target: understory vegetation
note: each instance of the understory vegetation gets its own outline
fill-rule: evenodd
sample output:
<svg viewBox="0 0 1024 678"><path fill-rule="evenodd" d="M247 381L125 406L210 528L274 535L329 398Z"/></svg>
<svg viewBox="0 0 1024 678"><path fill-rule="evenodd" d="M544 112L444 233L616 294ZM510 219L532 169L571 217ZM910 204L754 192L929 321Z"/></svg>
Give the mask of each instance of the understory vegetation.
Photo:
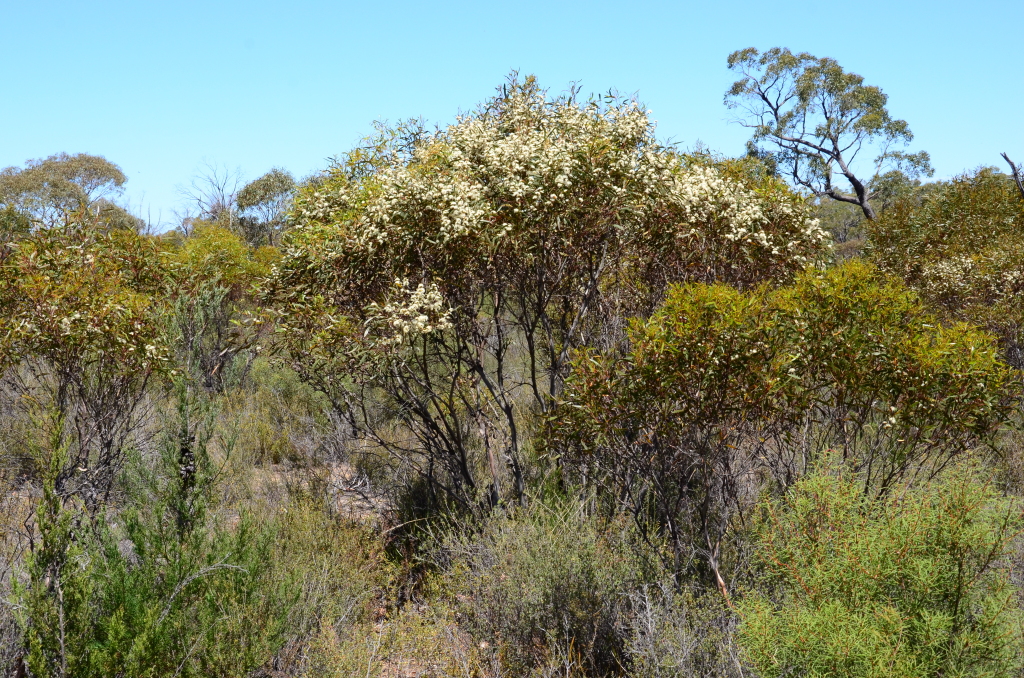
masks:
<svg viewBox="0 0 1024 678"><path fill-rule="evenodd" d="M63 154L0 172L0 674L25 677L131 676L772 677L1024 676L1024 439L1020 433L1024 334L1024 185L990 166L931 183L927 154L896 153L890 144L912 139L905 122L888 118L885 95L828 59L744 49L729 59L743 77L726 95L755 131L749 154L735 159L659 143L648 111L629 97L555 95L514 74L494 97L448 126L389 125L321 173L298 182L279 168L234 191L212 176L177 229L158 234L113 201L126 176L102 157ZM836 102L810 143L797 139L793 121L824 99ZM871 173L857 176L841 134L857 146L885 142ZM788 79L791 99L760 96Z"/></svg>

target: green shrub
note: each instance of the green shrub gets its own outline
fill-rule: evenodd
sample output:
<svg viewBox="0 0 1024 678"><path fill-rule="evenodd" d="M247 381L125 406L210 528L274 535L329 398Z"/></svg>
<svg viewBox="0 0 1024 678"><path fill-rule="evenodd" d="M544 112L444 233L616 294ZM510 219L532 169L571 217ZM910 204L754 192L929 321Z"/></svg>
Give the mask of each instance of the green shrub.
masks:
<svg viewBox="0 0 1024 678"><path fill-rule="evenodd" d="M310 463L322 460L334 451L328 448L327 434L330 430L326 404L322 396L300 380L297 374L287 367L278 366L263 358L255 358L245 387L236 389L227 395L224 414L237 423L238 435L237 446L247 461L259 464Z"/></svg>
<svg viewBox="0 0 1024 678"><path fill-rule="evenodd" d="M548 452L560 455L570 476L596 486L624 503L642 524L650 524L669 539L676 551L676 572L693 572L722 589L729 528L757 496L759 476L786 488L817 463L823 450L840 449L845 465L859 472L867 492L884 496L901 478L934 475L967 449L989 442L1011 416L1020 394L1020 376L1000 360L994 337L969 325L943 326L911 290L858 259L826 271L808 270L786 287L743 292L727 286L686 285L672 288L663 306L647 322L634 321L629 330L630 350L625 354L580 352L558 409L552 416Z"/></svg>
<svg viewBox="0 0 1024 678"><path fill-rule="evenodd" d="M942 482L915 488L905 487L883 499L871 500L851 476L818 474L801 480L782 501L764 503L755 545L764 591L748 595L739 605L741 619L740 638L748 659L765 678L794 675L867 677L1014 676L1023 663L1022 614L1003 559L1022 524L1020 502L1001 497L990 485L978 482L969 470L960 469Z"/></svg>
<svg viewBox="0 0 1024 678"><path fill-rule="evenodd" d="M1010 178L988 167L938 185L921 198L901 200L868 227L870 242L869 253L882 269L901 278L953 319L970 320L989 328L1002 338L1009 357L1017 365L1024 365L1024 311L1024 203Z"/></svg>
<svg viewBox="0 0 1024 678"><path fill-rule="evenodd" d="M210 509L217 475L206 454L212 422L183 386L178 390L179 416L157 459L150 462L136 455L124 477L128 501L119 511L109 506L93 516L84 513L79 502L61 497L55 490L55 478L68 456L58 433L46 453L44 495L38 510L39 543L27 563L30 584L21 593L21 614L28 652L26 662L35 676L207 676L241 676L264 663L283 641L286 619L299 591L289 577L275 576L272 560L276 526L243 513L234 525Z"/></svg>
<svg viewBox="0 0 1024 678"><path fill-rule="evenodd" d="M510 515L500 514L491 518L477 534L450 537L446 546L457 605L473 638L494 648L503 667L512 675L523 675L563 653L577 656L590 674L601 675L613 672L625 662L625 644L629 630L630 594L658 571L638 555L628 530L617 522L603 527L598 519L588 515L579 503L551 506L538 504Z"/></svg>

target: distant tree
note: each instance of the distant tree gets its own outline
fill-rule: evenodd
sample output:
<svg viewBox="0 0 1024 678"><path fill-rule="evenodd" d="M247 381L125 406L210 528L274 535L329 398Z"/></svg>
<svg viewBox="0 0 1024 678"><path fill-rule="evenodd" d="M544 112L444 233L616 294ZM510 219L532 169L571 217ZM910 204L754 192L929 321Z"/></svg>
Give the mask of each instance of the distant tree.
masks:
<svg viewBox="0 0 1024 678"><path fill-rule="evenodd" d="M99 204L111 204L108 199L120 193L127 178L119 167L102 157L82 153L73 155L60 153L41 160L28 160L24 168L10 167L0 170L0 210L4 211L0 219L6 223L24 223L25 217L31 222L49 226L66 222L73 213L95 208Z"/></svg>
<svg viewBox="0 0 1024 678"><path fill-rule="evenodd" d="M878 87L863 85L863 76L845 72L835 60L802 53L795 55L785 48L774 48L762 54L753 47L731 53L728 60L729 68L743 75L726 93L726 106L743 110L747 115L739 122L755 131L749 145L760 152L758 144L765 141L775 145L774 155L780 171L788 175L795 184L811 191L815 195L858 205L867 219L873 220L877 214L871 202L875 192L873 184L881 182L890 185L899 180L912 180L920 175L931 176L930 158L926 152L906 153L893 149L897 145L906 145L914 138L906 121L892 118L886 107L887 97ZM872 176L865 176L855 164L865 147L878 149ZM836 173L842 175L849 183L852 193L843 192L834 183Z"/></svg>
<svg viewBox="0 0 1024 678"><path fill-rule="evenodd" d="M187 186L179 186L177 190L186 203L184 211L178 215L184 225L184 230L188 231L192 222L198 220L212 222L230 228L235 228L237 218L236 201L241 183L241 170L231 170L212 163L206 162L198 171Z"/></svg>
<svg viewBox="0 0 1024 678"><path fill-rule="evenodd" d="M296 186L293 176L285 170L274 168L267 173L246 185L238 192L236 201L240 216L239 221L240 233L251 246L257 246L276 243L285 227L285 216Z"/></svg>

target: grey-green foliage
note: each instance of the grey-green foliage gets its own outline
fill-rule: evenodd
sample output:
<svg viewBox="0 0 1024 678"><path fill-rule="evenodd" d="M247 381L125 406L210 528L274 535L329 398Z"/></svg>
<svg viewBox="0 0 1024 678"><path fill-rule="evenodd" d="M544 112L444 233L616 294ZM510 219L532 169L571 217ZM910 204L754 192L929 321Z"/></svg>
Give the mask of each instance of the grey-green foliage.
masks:
<svg viewBox="0 0 1024 678"><path fill-rule="evenodd" d="M247 184L238 192L236 201L239 212L239 223L242 234L250 246L277 245L286 222L285 216L296 185L293 176L285 170L274 168L267 173Z"/></svg>
<svg viewBox="0 0 1024 678"><path fill-rule="evenodd" d="M1022 615L1005 560L1022 525L1021 502L1005 498L990 484L978 481L971 469L961 467L943 481L904 489L881 499L869 499L852 477L819 473L801 480L782 501L764 503L756 538L759 591L740 600L740 640L747 658L764 678L788 676L869 678L953 676L994 678L1016 676L1023 665Z"/></svg>
<svg viewBox="0 0 1024 678"><path fill-rule="evenodd" d="M72 213L103 205L112 205L108 199L119 194L127 178L119 167L102 157L81 153L73 155L61 153L43 159L27 161L24 168L8 167L0 171L0 208L10 212L4 221L15 221L14 215L19 214L43 225L52 225L65 219ZM119 212L115 217L122 222L125 217Z"/></svg>
<svg viewBox="0 0 1024 678"><path fill-rule="evenodd" d="M627 646L631 678L740 678L744 675L735 638L738 617L717 591L695 591L687 587L678 587L667 581L657 586L645 586L632 595L633 610L632 629Z"/></svg>
<svg viewBox="0 0 1024 678"><path fill-rule="evenodd" d="M895 172L914 178L921 174L932 174L927 152L907 153L895 149L910 142L913 136L906 121L893 118L886 107L888 97L878 87L865 85L862 76L847 72L833 59L816 57L807 53L794 54L786 48L774 48L762 53L752 47L731 53L727 65L742 76L726 93L726 103L730 108L742 110L745 115L739 122L753 130L752 147L766 141L773 147L780 170L796 184L817 196L857 205L868 219L874 219L872 178ZM868 148L875 152L870 172L860 169L860 154ZM845 192L833 182L836 176L845 177L851 192Z"/></svg>
<svg viewBox="0 0 1024 678"><path fill-rule="evenodd" d="M135 459L125 474L126 499L123 508L88 517L55 493L50 472L38 516L40 542L29 561L30 584L21 594L22 621L27 641L26 663L34 676L242 676L263 664L280 647L289 610L297 597L298 587L274 573L272 559L275 528L242 514L233 527L210 508L217 476L207 453L211 427L210 411L179 383L177 425L165 437L157 460Z"/></svg>
<svg viewBox="0 0 1024 678"><path fill-rule="evenodd" d="M171 340L176 352L176 359L189 380L211 391L223 392L228 388L241 382L251 362L251 356L247 354L236 360L243 351L243 343L237 339L237 305L230 297L230 290L218 280L197 282L195 291L189 295L183 295L174 301L169 318Z"/></svg>
<svg viewBox="0 0 1024 678"><path fill-rule="evenodd" d="M446 545L459 606L475 639L496 648L509 675L524 675L554 654L571 654L593 675L604 675L625 663L625 647L630 629L631 593L657 576L659 569L636 549L628 524L614 523L608 525L586 512L583 503L571 502L549 506L538 503L514 513L493 515L478 533L450 537Z"/></svg>

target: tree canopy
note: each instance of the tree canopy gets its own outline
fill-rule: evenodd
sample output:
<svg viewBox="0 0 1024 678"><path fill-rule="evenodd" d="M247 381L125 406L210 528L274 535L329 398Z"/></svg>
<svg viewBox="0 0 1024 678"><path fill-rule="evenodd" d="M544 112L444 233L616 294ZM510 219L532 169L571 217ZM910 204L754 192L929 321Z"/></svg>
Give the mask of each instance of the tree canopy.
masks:
<svg viewBox="0 0 1024 678"><path fill-rule="evenodd" d="M786 48L774 48L762 53L753 47L731 53L727 65L742 76L726 93L725 104L744 113L740 123L753 129L752 149L767 141L775 151L769 151L793 182L817 195L858 205L868 219L875 219L876 211L871 203L873 182L890 172L931 175L927 152L909 154L897 149L913 140L907 121L893 118L886 107L889 98L876 86L865 85L863 76L847 72L833 59L816 57L807 53L794 54ZM859 156L871 146L877 152L870 175L860 168ZM846 178L852 192L845 192L834 182L837 175Z"/></svg>
<svg viewBox="0 0 1024 678"><path fill-rule="evenodd" d="M73 155L62 153L39 160L29 160L24 168L10 167L0 171L0 207L15 211L40 224L52 225L68 219L72 213L88 209L120 193L127 178L119 167L102 157L81 153Z"/></svg>

